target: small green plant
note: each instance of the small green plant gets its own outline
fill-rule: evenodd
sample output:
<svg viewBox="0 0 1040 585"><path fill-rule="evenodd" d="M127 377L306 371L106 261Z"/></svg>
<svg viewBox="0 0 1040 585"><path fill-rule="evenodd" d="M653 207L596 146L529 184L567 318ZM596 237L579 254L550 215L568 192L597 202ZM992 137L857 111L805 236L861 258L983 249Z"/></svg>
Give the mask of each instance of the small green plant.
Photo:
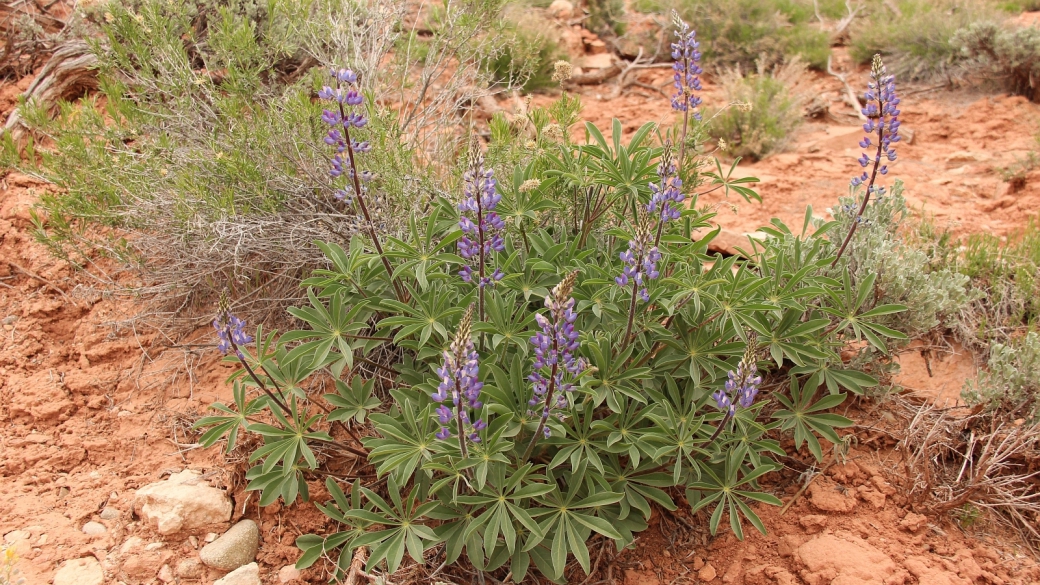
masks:
<svg viewBox="0 0 1040 585"><path fill-rule="evenodd" d="M555 63L565 57L565 53L552 33L552 28L547 22L516 5L511 5L505 12L507 25L503 33L512 35L512 42L506 45L500 53L488 62L487 66L490 70L494 80L510 87L520 87L528 91L540 89L556 85L552 77Z"/></svg>
<svg viewBox="0 0 1040 585"><path fill-rule="evenodd" d="M971 403L982 403L992 409L998 409L1013 416L1025 416L1033 423L1040 414L1040 334L1031 330L1023 337L1007 343L995 343L991 346L989 359L986 368L975 381L970 380L966 381L963 393L965 398Z"/></svg>
<svg viewBox="0 0 1040 585"><path fill-rule="evenodd" d="M713 139L725 141L728 153L737 157L749 157L753 160L758 160L781 148L792 131L801 123L803 97L796 89L804 78L805 65L796 59L785 64L766 69L764 61L760 61L756 73L744 75L739 68L722 73L720 82L729 105L709 115L712 119L706 130Z"/></svg>

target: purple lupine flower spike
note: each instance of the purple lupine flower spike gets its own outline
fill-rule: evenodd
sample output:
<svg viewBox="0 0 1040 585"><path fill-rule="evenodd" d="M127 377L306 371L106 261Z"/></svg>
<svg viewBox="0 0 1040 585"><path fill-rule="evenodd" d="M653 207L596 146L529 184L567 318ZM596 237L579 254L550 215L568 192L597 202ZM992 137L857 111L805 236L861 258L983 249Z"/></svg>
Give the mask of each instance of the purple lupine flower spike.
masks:
<svg viewBox="0 0 1040 585"><path fill-rule="evenodd" d="M695 119L700 120L701 116L697 109L703 100L693 92L702 90L701 82L699 76L702 72L699 62L701 57L695 31L685 22L680 19L677 14L673 12L673 23L676 28L675 34L678 38L677 42L671 43L671 55L674 61L673 68L673 79L676 92L672 99L672 108L679 111L692 113Z"/></svg>
<svg viewBox="0 0 1040 585"><path fill-rule="evenodd" d="M890 162L897 159L894 143L899 142L900 112L898 107L901 101L897 95L894 76L889 75L879 55L875 55L872 65L868 90L865 95L867 103L861 111L869 120L862 126L867 135L859 144L862 149L876 145L877 149L873 156L863 152L857 162L865 168L873 163L875 171L884 176L888 171L887 165L883 164L882 157ZM873 184L873 177L865 171L850 181L853 187L868 183L868 196L875 193L879 199L884 195L885 189Z"/></svg>
<svg viewBox="0 0 1040 585"><path fill-rule="evenodd" d="M624 264L621 274L615 277L615 282L621 287L626 288L632 285L634 294L645 302L649 301L648 281L656 279L659 275L657 264L662 256L657 247L651 240L648 223L642 215L637 225L634 239L629 241L628 248L625 252L620 253L620 258Z"/></svg>
<svg viewBox="0 0 1040 585"><path fill-rule="evenodd" d="M435 434L439 440L446 440L457 434L459 438L460 449L463 457L468 457L467 441L478 444L481 440L479 432L487 427L486 423L480 419L473 420L471 413L478 413L483 406L480 396L483 385L479 380L479 357L472 340L473 306L471 305L464 315L449 350L444 352L444 359L442 367L436 370L440 381L437 391L430 396L435 401L441 403L435 411L442 428Z"/></svg>
<svg viewBox="0 0 1040 585"><path fill-rule="evenodd" d="M528 414L540 413L540 427L534 438L542 434L547 438L551 433L545 422L555 410L562 419L562 411L570 404L566 394L574 389L573 381L586 367L584 360L574 356L580 345L579 340L580 335L574 324L576 320L575 301L571 296L578 272L574 271L562 280L545 299L545 305L548 309L547 314L536 313L535 318L540 330L529 339L534 348L535 359L528 380L532 382L533 390L529 405ZM528 449L529 455L532 444Z"/></svg>
<svg viewBox="0 0 1040 585"><path fill-rule="evenodd" d="M669 144L665 149L657 169L659 182L649 184L652 195L646 210L661 224L671 220L676 220L680 218L682 204L685 199L682 189L682 180L678 177L676 163Z"/></svg>
<svg viewBox="0 0 1040 585"><path fill-rule="evenodd" d="M461 213L459 225L464 235L458 242L460 256L468 262L460 270L459 274L464 282L475 282L480 289L496 284L504 275L500 270L486 271L493 252L501 252L505 250L503 234L505 223L494 210L502 197L497 191L497 183L492 169L484 167L484 157L475 146L469 168L463 175L464 187L463 198L458 207Z"/></svg>
<svg viewBox="0 0 1040 585"><path fill-rule="evenodd" d="M231 314L230 307L230 300L226 290L221 294L216 317L213 322L218 338L218 350L225 355L234 350L240 359L245 359L243 354L237 347L251 343L254 339L245 332L245 321Z"/></svg>
<svg viewBox="0 0 1040 585"><path fill-rule="evenodd" d="M334 81L335 87L326 86L317 92L320 100L333 102L333 108L324 110L321 120L331 127L324 140L327 145L335 147L336 153L332 159L329 174L334 179L346 174L350 180L346 189L337 189L333 191L336 199L350 203L356 195L356 185L360 185L362 193L366 190L362 183L370 181L373 176L369 171L360 171L359 182L355 183L350 161L355 154L368 152L372 149L369 142L356 140L351 137L351 129L361 129L369 122L361 107L365 99L357 87L359 75L348 69L332 69L330 74Z"/></svg>
<svg viewBox="0 0 1040 585"><path fill-rule="evenodd" d="M738 405L742 408L750 408L753 404L758 392L762 379L757 370L757 336L753 331L749 331L747 345L744 355L736 369L728 372L728 377L723 388L712 394L718 409L726 413L727 417L731 417L735 414Z"/></svg>

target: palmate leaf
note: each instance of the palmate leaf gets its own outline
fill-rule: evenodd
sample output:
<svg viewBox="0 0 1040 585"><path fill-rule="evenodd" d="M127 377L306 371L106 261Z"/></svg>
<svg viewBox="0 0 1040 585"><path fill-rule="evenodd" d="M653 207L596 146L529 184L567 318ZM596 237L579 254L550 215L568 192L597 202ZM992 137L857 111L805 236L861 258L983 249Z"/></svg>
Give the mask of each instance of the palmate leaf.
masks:
<svg viewBox="0 0 1040 585"><path fill-rule="evenodd" d="M403 498L397 483L392 474L387 480L387 490L392 502L388 502L375 492L365 487L358 488L372 508L353 508L343 513L343 517L349 521L358 520L387 527L386 529L368 532L357 537L353 542L355 547L370 546L370 556L365 570L370 570L382 562L386 563L388 572L393 573L400 565L406 551L415 562L423 563L423 551L441 540L435 531L424 524L428 514L438 506L436 502L422 502L420 496L420 487L416 485Z"/></svg>
<svg viewBox="0 0 1040 585"><path fill-rule="evenodd" d="M630 460L623 467L618 457L612 456L607 458L605 478L609 483L612 492L623 492L626 496L619 501L618 520L626 519L633 508L642 514L644 520L649 520L652 511L651 502L658 504L668 510L675 510L676 506L667 492L661 489L675 486L673 475L658 471L660 466L650 460L644 461L642 465L634 468Z"/></svg>
<svg viewBox="0 0 1040 585"><path fill-rule="evenodd" d="M877 273L869 273L863 278L858 287L853 287L850 272L846 266L842 276L842 289L838 291L827 288L827 293L834 306L822 306L821 310L841 320L836 327L838 331L852 330L856 340L864 338L881 352L887 354L887 347L879 335L896 339L908 339L905 334L872 321L876 317L907 311L907 306L895 304L881 305L862 311L868 299L874 291L874 284L877 277Z"/></svg>
<svg viewBox="0 0 1040 585"><path fill-rule="evenodd" d="M309 501L309 489L301 470L297 465L287 466L276 465L267 471L263 465L258 465L251 468L246 475L248 482L246 487L247 491L261 491L259 505L264 506L272 504L281 498L286 506L292 505L299 495L305 501Z"/></svg>
<svg viewBox="0 0 1040 585"><path fill-rule="evenodd" d="M335 408L327 417L327 421L348 421L352 419L359 424L363 424L366 419L368 412L380 406L382 402L373 395L375 380L362 381L361 376L355 376L349 384L339 379L335 380L336 394L328 394L324 395L325 400Z"/></svg>
<svg viewBox="0 0 1040 585"><path fill-rule="evenodd" d="M328 517L338 523L345 525L346 529L327 536L311 534L299 536L295 543L303 552L296 564L296 568L303 569L310 567L321 557L332 554L339 548L337 567L340 573L348 570L353 551L356 547L353 541L366 533L372 523L356 518L347 520L345 513L351 510L362 509L360 485L360 480L355 480L349 492L349 499L333 478L327 478L325 484L333 500L324 504L316 504L319 509ZM344 574L338 574L333 576L343 578Z"/></svg>
<svg viewBox="0 0 1040 585"><path fill-rule="evenodd" d="M423 462L432 460L433 454L431 448L435 440L434 434L436 430L430 405L418 411L413 400L399 400L400 416L396 417L385 414L372 414L371 418L379 437L367 437L362 441L369 452L369 461L375 465L380 476L391 472L400 482L407 481Z"/></svg>
<svg viewBox="0 0 1040 585"><path fill-rule="evenodd" d="M822 461L823 455L821 446L816 436L818 434L835 444L840 443L841 439L834 429L852 426L853 421L839 415L823 412L841 404L846 398L846 394L831 394L814 403L812 401L819 389L819 375L813 375L800 387L796 376L791 376L790 399L779 393L774 395L786 408L773 413L773 418L782 422L781 430L794 430L795 449L800 449L805 442L818 461Z"/></svg>
<svg viewBox="0 0 1040 585"><path fill-rule="evenodd" d="M717 531L724 511L728 514L730 527L736 537L743 541L744 535L741 517L745 518L764 535L766 530L762 521L746 502L746 500L778 506L782 505L782 501L770 494L753 490L757 480L765 474L783 468L774 461L756 468L749 468L743 464L747 449L738 447L730 450L723 463L711 464L701 461L701 480L689 483L687 487L687 499L691 506L691 510L695 512L711 504L717 504L710 518L709 528L713 536Z"/></svg>
<svg viewBox="0 0 1040 585"><path fill-rule="evenodd" d="M596 509L618 503L625 494L603 490L582 495L587 464L583 460L573 471L560 474L568 487L566 492L555 490L535 499L541 507L532 513L532 517L539 519L539 526L550 542L552 574L561 575L568 556L572 553L587 575L590 569L589 551L585 543L590 532L594 531L613 539L622 539L621 534L605 519L596 516ZM557 481L550 472L549 481ZM602 485L601 481L590 485Z"/></svg>
<svg viewBox="0 0 1040 585"><path fill-rule="evenodd" d="M191 428L196 429L207 428L198 441L205 447L210 447L222 438L227 437L225 452L229 453L235 448L239 431L246 428L248 424L247 417L254 416L262 411L267 403L266 396L249 400L246 396L246 389L241 380L236 378L233 383L233 389L235 409L220 403L213 403L210 408L225 413L227 416L215 415L200 418Z"/></svg>
<svg viewBox="0 0 1040 585"><path fill-rule="evenodd" d="M355 348L370 345L371 339L364 339L361 333L369 328L368 319L372 313L368 306L368 302L363 300L350 305L346 294L342 291L332 295L327 306L317 297L313 290L308 288L308 297L312 306L290 308L288 312L310 326L309 330L290 331L282 336L280 343L286 344L295 342L304 341L292 349L283 360L290 363L306 356L308 364L312 367L322 367L332 351L336 351L348 369L353 368L353 353Z"/></svg>

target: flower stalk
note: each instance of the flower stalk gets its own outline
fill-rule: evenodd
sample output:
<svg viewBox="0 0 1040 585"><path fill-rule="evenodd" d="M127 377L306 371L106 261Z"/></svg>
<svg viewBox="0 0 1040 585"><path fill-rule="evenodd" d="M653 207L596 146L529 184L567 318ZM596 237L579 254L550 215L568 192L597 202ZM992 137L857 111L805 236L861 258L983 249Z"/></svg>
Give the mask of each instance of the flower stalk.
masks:
<svg viewBox="0 0 1040 585"><path fill-rule="evenodd" d="M545 297L545 304L548 309L548 316L538 313L535 318L541 329L530 340L534 347L535 359L532 372L527 379L533 383L532 397L529 401L530 413L538 406L542 406L540 422L521 459L521 465L528 460L540 438L547 438L552 434L546 423L553 411L568 407L567 393L573 390L573 378L579 375L586 367L584 360L575 357L574 353L579 347L579 332L573 327L576 320L575 301L571 296L578 272L573 270ZM565 373L572 377L570 382L565 382ZM548 369L548 378L543 374Z"/></svg>
<svg viewBox="0 0 1040 585"><path fill-rule="evenodd" d="M885 189L874 185L878 175L886 175L888 170L887 165L882 164L882 155L889 161L896 161L896 152L892 144L901 140L898 131L900 126L898 105L900 101L896 93L894 76L888 75L879 53L873 59L867 95L867 104L861 111L869 119L864 125L864 131L868 134L859 144L863 149L872 146L872 134L876 134L876 151L872 160L873 167L869 175L866 171L851 180L852 187L856 187L866 182L867 187L861 204L831 266L836 266L856 231L872 195L883 196ZM867 167L872 161L864 152L858 160L862 167Z"/></svg>
<svg viewBox="0 0 1040 585"><path fill-rule="evenodd" d="M363 114L352 110L348 114L347 107L354 108L363 104L364 98L356 87L360 76L349 69L330 70L335 82L335 88L326 86L317 94L320 99L336 102L338 111L325 110L322 117L323 121L333 127L325 138L326 143L337 148L337 153L333 159L330 174L335 178L344 173L343 162L348 164L347 173L353 193L349 193L345 190L338 190L334 193L336 198L350 203L355 199L365 221L365 230L368 234L373 246L383 265L398 300L404 303L407 297L399 282L394 276L393 269L383 249L377 233L364 195L366 190L362 184L375 177L368 171L359 172L355 154L370 152L371 146L367 141L355 141L351 135L351 128L358 129L363 128L369 121ZM341 156L344 151L348 155L345 162ZM340 126L344 130L341 135Z"/></svg>

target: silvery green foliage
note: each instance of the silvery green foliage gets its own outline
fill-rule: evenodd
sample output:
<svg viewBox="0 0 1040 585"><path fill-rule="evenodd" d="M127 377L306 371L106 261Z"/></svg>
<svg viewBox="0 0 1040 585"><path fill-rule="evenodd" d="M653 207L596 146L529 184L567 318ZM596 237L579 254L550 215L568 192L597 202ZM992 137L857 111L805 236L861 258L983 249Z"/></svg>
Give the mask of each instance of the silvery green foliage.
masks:
<svg viewBox="0 0 1040 585"><path fill-rule="evenodd" d="M1014 416L1026 415L1034 420L1040 412L1040 335L1032 330L1023 338L1005 343L993 343L990 348L990 356L985 370L981 371L978 379L966 381L963 392L964 397L971 403L985 403L991 408L1009 409Z"/></svg>
<svg viewBox="0 0 1040 585"><path fill-rule="evenodd" d="M868 305L897 303L909 307L906 312L881 318L878 323L897 329L911 337L919 336L938 327L952 327L960 311L972 299L966 289L970 278L948 267L933 269L928 255L921 248L907 244L902 229L906 229L904 222L909 215L901 181L896 181L887 195L875 196L864 212L859 228L846 253L852 275L863 278L873 274L875 279L874 288L868 300ZM856 188L853 196L841 198L840 205L831 210L841 228L830 232L835 245L841 244L841 237L848 232L862 197L863 188Z"/></svg>

